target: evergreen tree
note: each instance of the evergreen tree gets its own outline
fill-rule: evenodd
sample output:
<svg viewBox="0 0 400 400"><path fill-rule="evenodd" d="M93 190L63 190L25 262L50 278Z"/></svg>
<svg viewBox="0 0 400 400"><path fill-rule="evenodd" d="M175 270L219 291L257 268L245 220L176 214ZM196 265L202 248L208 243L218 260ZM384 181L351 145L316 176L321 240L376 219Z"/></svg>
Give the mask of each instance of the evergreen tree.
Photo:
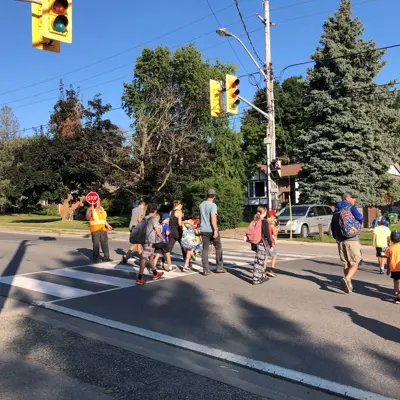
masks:
<svg viewBox="0 0 400 400"><path fill-rule="evenodd" d="M320 45L312 56L316 66L308 71L308 86L305 98L305 109L304 128L301 132L298 143L299 149L298 156L303 165L303 171L300 183L302 202L315 202L332 204L340 199L340 195L348 191L356 194L363 205L377 205L383 202L388 168L394 162L395 134L399 114L393 106L394 97L390 87L378 87L374 80L386 63L382 60L385 51L377 51L375 42L361 39L363 26L360 20L352 17L351 0L342 0L338 12L325 22Z"/></svg>

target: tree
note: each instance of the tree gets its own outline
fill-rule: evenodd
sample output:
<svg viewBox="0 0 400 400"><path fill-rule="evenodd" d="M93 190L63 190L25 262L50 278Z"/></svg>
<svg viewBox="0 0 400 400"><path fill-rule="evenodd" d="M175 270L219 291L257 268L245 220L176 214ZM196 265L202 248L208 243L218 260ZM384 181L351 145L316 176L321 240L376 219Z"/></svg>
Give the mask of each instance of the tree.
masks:
<svg viewBox="0 0 400 400"><path fill-rule="evenodd" d="M131 139L132 158L136 164L136 176L132 175L134 191L140 195L151 195L154 199L169 201L176 197L182 197L183 188L187 183L205 177L235 175L241 181L244 167L240 163L241 156L238 139L229 127L229 120L211 121L209 114L209 79L224 79L225 73L232 73L235 68L231 65L224 65L217 61L213 64L202 59L202 55L193 44L179 48L174 54L166 47L159 46L155 49L144 49L136 64L132 82L124 84L123 106L127 113L134 121L132 125L134 132Z"/></svg>
<svg viewBox="0 0 400 400"><path fill-rule="evenodd" d="M381 60L385 51L377 51L375 42L362 40L363 25L357 18L353 19L350 0L342 0L338 12L324 23L324 31L320 41L320 46L312 56L316 66L308 71L307 84L307 92L304 99L304 127L300 133L298 143L298 157L303 166L303 170L300 183L302 202L315 202L332 204L338 200L343 192L349 191L358 195L361 205L378 205L383 203L381 182L386 181L387 172L394 159L397 146L395 140L395 131L400 116L393 106L394 98L390 86L381 88L373 81L386 63Z"/></svg>
<svg viewBox="0 0 400 400"><path fill-rule="evenodd" d="M17 137L20 126L17 118L10 107L4 106L0 111L0 141L8 141L13 139Z"/></svg>

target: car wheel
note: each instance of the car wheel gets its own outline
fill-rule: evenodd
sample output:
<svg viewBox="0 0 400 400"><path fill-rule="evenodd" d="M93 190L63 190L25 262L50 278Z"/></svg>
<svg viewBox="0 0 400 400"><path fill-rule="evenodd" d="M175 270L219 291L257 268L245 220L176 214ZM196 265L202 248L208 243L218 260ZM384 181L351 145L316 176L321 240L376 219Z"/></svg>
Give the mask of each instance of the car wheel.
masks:
<svg viewBox="0 0 400 400"><path fill-rule="evenodd" d="M304 238L308 237L309 234L309 230L308 226L304 224L303 226L302 224L300 236Z"/></svg>

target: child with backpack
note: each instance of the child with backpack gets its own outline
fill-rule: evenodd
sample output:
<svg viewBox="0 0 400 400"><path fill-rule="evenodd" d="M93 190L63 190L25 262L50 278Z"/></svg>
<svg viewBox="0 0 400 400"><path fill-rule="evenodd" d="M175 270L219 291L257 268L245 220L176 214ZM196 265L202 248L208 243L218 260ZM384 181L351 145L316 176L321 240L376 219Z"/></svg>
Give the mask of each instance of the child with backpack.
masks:
<svg viewBox="0 0 400 400"><path fill-rule="evenodd" d="M161 255L161 266L164 270L169 272L174 270L174 267L172 265L171 256L169 250L169 237L170 233L169 220L169 214L165 212L162 216L162 223L159 223L159 228L162 234L164 241L154 244L155 251L158 262L158 260ZM165 266L165 258L167 261L167 266Z"/></svg>
<svg viewBox="0 0 400 400"><path fill-rule="evenodd" d="M387 275L391 274L391 278L393 279L394 285L395 304L400 304L400 231L393 231L390 237L392 244L387 251L386 255L388 258L388 262Z"/></svg>
<svg viewBox="0 0 400 400"><path fill-rule="evenodd" d="M199 230L194 227L194 224L192 219L183 222L183 232L181 241L181 245L184 250L186 254L183 267L181 268L182 272L186 272L190 271L190 263L191 257L193 253L197 246L196 239L196 235L199 235Z"/></svg>
<svg viewBox="0 0 400 400"><path fill-rule="evenodd" d="M246 234L247 240L251 245L252 250L256 252L253 269L253 285L261 284L269 279L264 273L264 264L266 257L271 256L271 254L274 250L269 227L266 219L267 213L267 208L262 206L257 208L257 213L249 226Z"/></svg>

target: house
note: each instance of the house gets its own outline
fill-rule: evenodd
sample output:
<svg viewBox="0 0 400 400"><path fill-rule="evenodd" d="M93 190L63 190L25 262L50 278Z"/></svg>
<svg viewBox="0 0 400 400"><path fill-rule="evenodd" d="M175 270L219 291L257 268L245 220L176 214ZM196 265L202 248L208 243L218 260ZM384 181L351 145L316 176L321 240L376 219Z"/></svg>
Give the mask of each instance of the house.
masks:
<svg viewBox="0 0 400 400"><path fill-rule="evenodd" d="M248 198L245 204L246 208L245 215L246 219L251 218L259 205L268 205L267 186L267 180L268 166L259 164L253 176L248 183ZM289 196L290 194L292 204L296 204L299 200L298 181L298 176L301 170L301 164L281 165L281 177L278 181L278 200L281 206L285 206L289 201Z"/></svg>

